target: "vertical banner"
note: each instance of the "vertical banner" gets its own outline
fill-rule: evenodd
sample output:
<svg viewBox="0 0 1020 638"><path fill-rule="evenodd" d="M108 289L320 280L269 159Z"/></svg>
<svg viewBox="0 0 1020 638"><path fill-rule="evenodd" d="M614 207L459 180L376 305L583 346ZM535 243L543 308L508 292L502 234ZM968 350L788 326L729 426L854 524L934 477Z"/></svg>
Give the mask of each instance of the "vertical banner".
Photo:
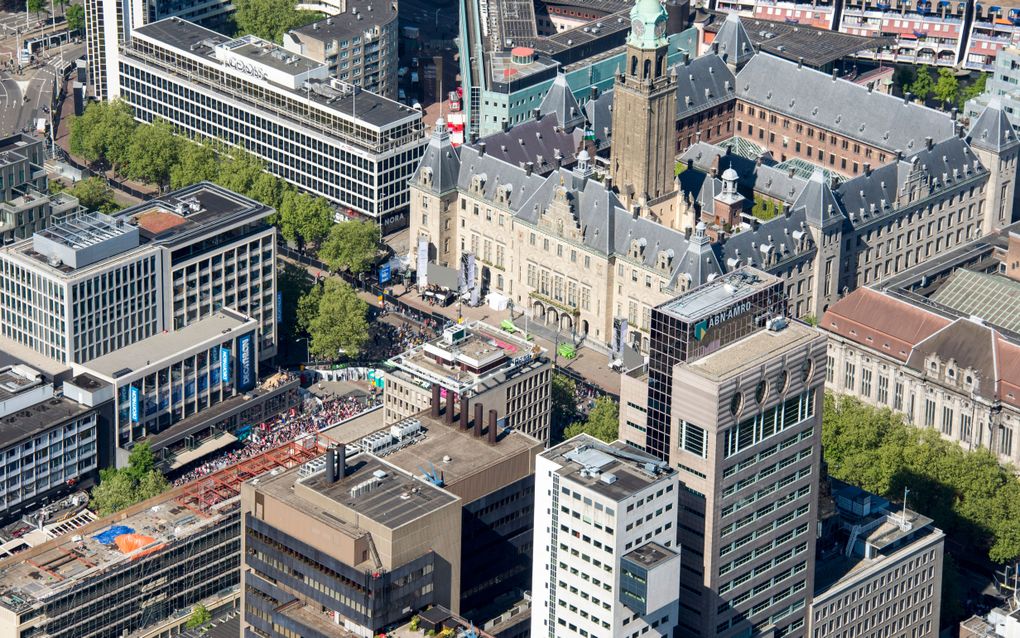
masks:
<svg viewBox="0 0 1020 638"><path fill-rule="evenodd" d="M130 412L130 421L137 423L140 419L140 389L132 385L129 390Z"/></svg>
<svg viewBox="0 0 1020 638"><path fill-rule="evenodd" d="M614 357L619 357L623 351L626 342L628 331L628 321L624 318L614 318L613 322L612 345L612 352Z"/></svg>
<svg viewBox="0 0 1020 638"><path fill-rule="evenodd" d="M418 287L425 287L428 283L427 270L429 246L428 239L425 236L419 237L417 251L417 266L416 270L417 280Z"/></svg>
<svg viewBox="0 0 1020 638"><path fill-rule="evenodd" d="M276 298L276 321L278 324L283 322L283 302L282 291L277 291Z"/></svg>
<svg viewBox="0 0 1020 638"><path fill-rule="evenodd" d="M230 383L230 368L231 354L229 348L224 345L221 345L220 350L220 357L221 361L220 370L220 379L222 383Z"/></svg>
<svg viewBox="0 0 1020 638"><path fill-rule="evenodd" d="M246 392L254 388L256 378L254 355L254 336L252 332L242 336L237 339L237 382L238 390L242 392Z"/></svg>

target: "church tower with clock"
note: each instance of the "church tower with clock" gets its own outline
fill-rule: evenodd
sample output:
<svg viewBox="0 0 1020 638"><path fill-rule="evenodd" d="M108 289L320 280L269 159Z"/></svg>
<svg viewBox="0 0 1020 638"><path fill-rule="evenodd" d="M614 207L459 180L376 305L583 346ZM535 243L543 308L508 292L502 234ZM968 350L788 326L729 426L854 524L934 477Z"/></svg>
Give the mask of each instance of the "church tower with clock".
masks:
<svg viewBox="0 0 1020 638"><path fill-rule="evenodd" d="M615 81L612 117L612 138L610 156L610 174L624 204L631 210L635 205L647 212L648 204L670 194L674 189L674 165L676 137L676 78L667 68L668 41L666 36L667 12L659 0L637 0L630 13L631 29L627 42L625 68L618 69Z"/></svg>

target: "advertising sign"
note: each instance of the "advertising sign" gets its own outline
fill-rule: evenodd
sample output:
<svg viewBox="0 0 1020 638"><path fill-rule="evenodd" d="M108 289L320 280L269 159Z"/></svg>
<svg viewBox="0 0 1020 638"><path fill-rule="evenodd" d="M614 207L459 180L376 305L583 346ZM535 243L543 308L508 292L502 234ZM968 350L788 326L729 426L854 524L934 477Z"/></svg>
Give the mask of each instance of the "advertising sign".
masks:
<svg viewBox="0 0 1020 638"><path fill-rule="evenodd" d="M225 346L221 346L220 353L221 364L220 367L220 378L223 383L229 383L230 379L230 370L231 354L229 349Z"/></svg>
<svg viewBox="0 0 1020 638"><path fill-rule="evenodd" d="M238 360L237 365L237 382L238 390L244 392L251 390L255 386L256 376L254 356L254 337L253 333L249 333L238 338L237 343Z"/></svg>
<svg viewBox="0 0 1020 638"><path fill-rule="evenodd" d="M379 284L384 285L391 280L391 265L387 263L380 266L379 271Z"/></svg>
<svg viewBox="0 0 1020 638"><path fill-rule="evenodd" d="M129 391L130 395L129 397L130 403L130 420L137 423L140 419L140 389L134 386L131 386Z"/></svg>

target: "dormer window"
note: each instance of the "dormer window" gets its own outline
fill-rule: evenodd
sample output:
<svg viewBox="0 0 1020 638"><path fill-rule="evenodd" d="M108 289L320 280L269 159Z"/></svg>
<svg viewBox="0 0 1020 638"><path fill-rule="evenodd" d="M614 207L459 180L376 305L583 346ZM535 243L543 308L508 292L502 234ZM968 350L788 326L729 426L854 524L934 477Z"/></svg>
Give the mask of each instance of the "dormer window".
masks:
<svg viewBox="0 0 1020 638"><path fill-rule="evenodd" d="M938 363L934 361L930 363L930 370L935 373L937 373L939 369Z"/></svg>
<svg viewBox="0 0 1020 638"><path fill-rule="evenodd" d="M951 379L955 379L955 370L951 368L947 370L947 377Z"/></svg>

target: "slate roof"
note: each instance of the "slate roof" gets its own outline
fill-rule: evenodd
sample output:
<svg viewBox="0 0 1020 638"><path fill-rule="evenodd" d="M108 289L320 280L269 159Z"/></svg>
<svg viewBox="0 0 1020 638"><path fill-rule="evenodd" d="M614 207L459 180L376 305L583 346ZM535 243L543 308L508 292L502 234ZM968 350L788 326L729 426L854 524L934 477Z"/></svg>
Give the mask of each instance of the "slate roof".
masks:
<svg viewBox="0 0 1020 638"><path fill-rule="evenodd" d="M944 113L879 92L869 92L866 87L832 77L793 62L770 55L754 55L737 74L736 94L738 98L788 115L888 151L900 150L908 154L923 148L925 136L932 136L936 143L955 136L954 121Z"/></svg>
<svg viewBox="0 0 1020 638"><path fill-rule="evenodd" d="M612 110L614 96L613 89L608 90L585 102L584 109L588 125L595 134L598 148L605 148L611 140Z"/></svg>
<svg viewBox="0 0 1020 638"><path fill-rule="evenodd" d="M674 66L677 84L677 118L682 119L688 115L696 113L723 103L734 97L736 84L734 74L719 55L708 54Z"/></svg>
<svg viewBox="0 0 1020 638"><path fill-rule="evenodd" d="M412 178L413 182L419 184L422 171L430 171L432 175L432 192L438 194L446 193L456 188L460 167L459 150L450 143L450 136L444 120L440 118L436 122L431 139L426 147L421 161Z"/></svg>
<svg viewBox="0 0 1020 638"><path fill-rule="evenodd" d="M998 375L996 369L997 332L978 322L967 318L961 318L917 344L912 350L907 362L908 366L919 371L925 369L925 358L936 353L943 363L953 360L957 366L974 370L976 375L974 391L979 395L991 400L997 398Z"/></svg>
<svg viewBox="0 0 1020 638"><path fill-rule="evenodd" d="M535 162L534 171L543 175L547 175L557 168L555 159L558 155L562 157L561 165L569 167L576 163L576 152L582 141L584 131L580 128L573 128L566 130L560 125L559 114L552 113L516 125L505 131L499 131L483 138L470 146L479 149L484 142L485 153L514 165L523 167L528 161Z"/></svg>
<svg viewBox="0 0 1020 638"><path fill-rule="evenodd" d="M1002 107L1000 97L994 96L973 123L968 135L968 139L973 147L994 152L999 152L1018 144L1017 136Z"/></svg>
<svg viewBox="0 0 1020 638"><path fill-rule="evenodd" d="M965 141L957 136L938 143L933 143L931 149L924 148L910 157L884 165L866 174L862 174L841 184L837 190L837 195L852 224L856 226L871 222L895 210L898 194L907 182L916 162L924 176L924 184L933 191L942 188L954 186L958 183L986 171Z"/></svg>
<svg viewBox="0 0 1020 638"><path fill-rule="evenodd" d="M564 73L558 73L540 105L539 110L542 115L556 114L563 127L568 129L583 124L584 120L584 114L568 85Z"/></svg>
<svg viewBox="0 0 1020 638"><path fill-rule="evenodd" d="M807 222L817 227L822 228L838 223L842 223L845 219L841 208L823 174L820 170L816 170L791 206L794 213L803 212Z"/></svg>
<svg viewBox="0 0 1020 638"><path fill-rule="evenodd" d="M844 338L887 355L902 362L906 362L914 346L949 324L951 320L869 288L859 288L832 305L824 314L819 325L823 330L837 334Z"/></svg>
<svg viewBox="0 0 1020 638"><path fill-rule="evenodd" d="M738 68L749 60L756 54L753 43L742 23L740 17L735 13L728 13L712 42L714 51L728 64Z"/></svg>
<svg viewBox="0 0 1020 638"><path fill-rule="evenodd" d="M702 172L711 172L717 157L719 162L718 168L720 172L732 167L739 175L738 184L746 190L751 190L782 201L788 204L794 202L806 185L806 180L778 167L771 155L765 154L758 162L734 153L728 153L722 147L704 142L697 142L687 149L680 157L680 161L699 170L682 172L680 176L681 188L686 191L696 190L693 185L700 185L703 180Z"/></svg>

